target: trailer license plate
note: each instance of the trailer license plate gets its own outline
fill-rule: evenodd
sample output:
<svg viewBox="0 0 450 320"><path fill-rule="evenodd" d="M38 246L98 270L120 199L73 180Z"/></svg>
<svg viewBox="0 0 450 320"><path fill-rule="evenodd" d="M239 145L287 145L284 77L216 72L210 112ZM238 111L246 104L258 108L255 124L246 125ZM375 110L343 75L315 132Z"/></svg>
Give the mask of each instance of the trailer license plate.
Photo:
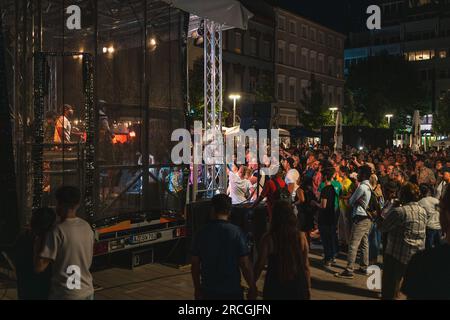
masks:
<svg viewBox="0 0 450 320"><path fill-rule="evenodd" d="M153 241L157 239L157 233L147 233L149 234L145 234L137 235L133 236L131 240L132 243L141 243L146 242Z"/></svg>

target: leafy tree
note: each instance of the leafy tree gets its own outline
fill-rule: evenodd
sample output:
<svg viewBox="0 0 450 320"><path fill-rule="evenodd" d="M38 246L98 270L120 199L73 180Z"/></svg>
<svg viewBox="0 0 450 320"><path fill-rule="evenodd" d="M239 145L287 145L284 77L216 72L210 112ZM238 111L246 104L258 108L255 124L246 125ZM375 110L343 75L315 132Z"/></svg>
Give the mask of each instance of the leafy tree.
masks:
<svg viewBox="0 0 450 320"><path fill-rule="evenodd" d="M447 93L443 98L439 104L438 110L437 112L433 114L433 129L437 134L448 135L450 132L450 94L448 91Z"/></svg>
<svg viewBox="0 0 450 320"><path fill-rule="evenodd" d="M423 113L429 111L429 99L427 99L426 89L419 79L418 74L414 65L405 60L403 56L392 56L385 53L380 55L371 57L351 67L347 81L347 88L353 100L353 105L347 105L345 111L351 113L345 115L352 120L357 113L363 114L368 124L374 127L386 127L387 123L385 115L389 113L395 115L391 123L391 127L396 128L403 128L407 123L407 115L412 116L414 110L419 110Z"/></svg>
<svg viewBox="0 0 450 320"><path fill-rule="evenodd" d="M272 81L268 78L266 76L262 76L261 80L258 83L255 90L255 101L258 102L274 102L274 94L273 96L274 90L273 81Z"/></svg>
<svg viewBox="0 0 450 320"><path fill-rule="evenodd" d="M314 74L311 74L310 84L307 88L303 90L301 102L303 109L300 109L298 113L299 115L299 122L303 124L306 128L311 129L317 129L323 126L328 124L332 124L331 115L329 109L325 103L321 88L321 84L316 80Z"/></svg>
<svg viewBox="0 0 450 320"><path fill-rule="evenodd" d="M189 93L190 111L191 109L190 117L191 121L197 121L195 120L203 121L204 113L204 65L203 55L194 61L192 70L190 70L189 75Z"/></svg>
<svg viewBox="0 0 450 320"><path fill-rule="evenodd" d="M343 124L353 126L359 125L370 126L370 124L365 117L364 113L359 109L356 106L353 91L349 90L347 86L345 86L344 91L344 95L343 118Z"/></svg>
<svg viewBox="0 0 450 320"><path fill-rule="evenodd" d="M194 61L192 70L189 71L189 93L190 113L189 115L190 121L204 121L204 62L203 55ZM224 110L222 112L222 116L223 122L230 114ZM225 97L224 93L222 96Z"/></svg>

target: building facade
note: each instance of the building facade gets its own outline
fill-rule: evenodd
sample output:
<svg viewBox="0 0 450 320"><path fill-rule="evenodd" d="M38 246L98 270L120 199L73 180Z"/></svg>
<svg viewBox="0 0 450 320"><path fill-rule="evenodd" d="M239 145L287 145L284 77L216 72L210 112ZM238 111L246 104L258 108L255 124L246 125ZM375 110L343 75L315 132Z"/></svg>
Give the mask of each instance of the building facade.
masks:
<svg viewBox="0 0 450 320"><path fill-rule="evenodd" d="M242 106L257 102L273 102L274 96L274 86L273 82L274 76L274 42L275 36L274 31L275 25L273 15L272 7L260 1L244 1L244 5L255 15L249 21L247 30L234 29L228 30L223 33L223 67L224 101L224 109L232 113L233 103L229 98L229 94L237 94L241 96L240 100L237 103L237 122L239 122L240 110ZM228 121L227 124L231 125L232 121ZM227 118L231 120L231 116Z"/></svg>
<svg viewBox="0 0 450 320"><path fill-rule="evenodd" d="M344 96L344 35L298 15L280 8L274 8L276 25L275 30L275 64L274 75L277 125L282 127L289 128L301 125L298 111L304 108L302 101L313 77L320 84L325 104L330 107L342 108Z"/></svg>
<svg viewBox="0 0 450 320"><path fill-rule="evenodd" d="M387 53L391 55L403 55L409 61L415 65L422 81L426 83L428 88L428 94L432 99L431 103L433 111L438 107L440 98L450 90L450 0L385 0L381 1L372 1L382 9L382 30L372 31L365 30L350 33L347 40L345 52L345 73L348 73L350 66L368 57L383 53Z"/></svg>

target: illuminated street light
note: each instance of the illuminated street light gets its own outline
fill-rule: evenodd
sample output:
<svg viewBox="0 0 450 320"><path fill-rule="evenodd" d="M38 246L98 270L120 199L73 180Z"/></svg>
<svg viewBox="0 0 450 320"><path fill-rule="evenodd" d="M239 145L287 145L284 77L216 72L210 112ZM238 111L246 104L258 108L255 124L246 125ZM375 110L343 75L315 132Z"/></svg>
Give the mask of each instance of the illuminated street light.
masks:
<svg viewBox="0 0 450 320"><path fill-rule="evenodd" d="M236 102L242 97L238 94L230 94L229 97L229 99L233 100L233 126L236 126Z"/></svg>
<svg viewBox="0 0 450 320"><path fill-rule="evenodd" d="M386 114L385 117L386 117L388 121L388 125L390 128L391 121L391 117L392 119L394 115L392 114Z"/></svg>
<svg viewBox="0 0 450 320"><path fill-rule="evenodd" d="M110 45L112 46L107 47L103 47L103 51L102 49L103 53L107 54L105 53L107 53L111 54L115 52L115 50L114 46Z"/></svg>

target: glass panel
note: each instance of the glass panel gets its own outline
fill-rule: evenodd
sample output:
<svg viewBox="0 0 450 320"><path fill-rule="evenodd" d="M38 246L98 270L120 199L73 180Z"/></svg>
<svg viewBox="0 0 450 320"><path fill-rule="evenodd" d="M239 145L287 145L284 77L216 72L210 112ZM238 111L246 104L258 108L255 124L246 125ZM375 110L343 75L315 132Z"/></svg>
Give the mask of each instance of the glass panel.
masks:
<svg viewBox="0 0 450 320"><path fill-rule="evenodd" d="M141 148L143 136L142 130L144 109L142 92L143 68L144 4L141 0L120 1L110 0L98 1L98 40L97 73L99 118L98 133L98 162L100 169L99 194L100 204L96 219L101 219L111 216L117 216L133 212L139 212L142 208L142 188L136 186L142 175L142 153Z"/></svg>

